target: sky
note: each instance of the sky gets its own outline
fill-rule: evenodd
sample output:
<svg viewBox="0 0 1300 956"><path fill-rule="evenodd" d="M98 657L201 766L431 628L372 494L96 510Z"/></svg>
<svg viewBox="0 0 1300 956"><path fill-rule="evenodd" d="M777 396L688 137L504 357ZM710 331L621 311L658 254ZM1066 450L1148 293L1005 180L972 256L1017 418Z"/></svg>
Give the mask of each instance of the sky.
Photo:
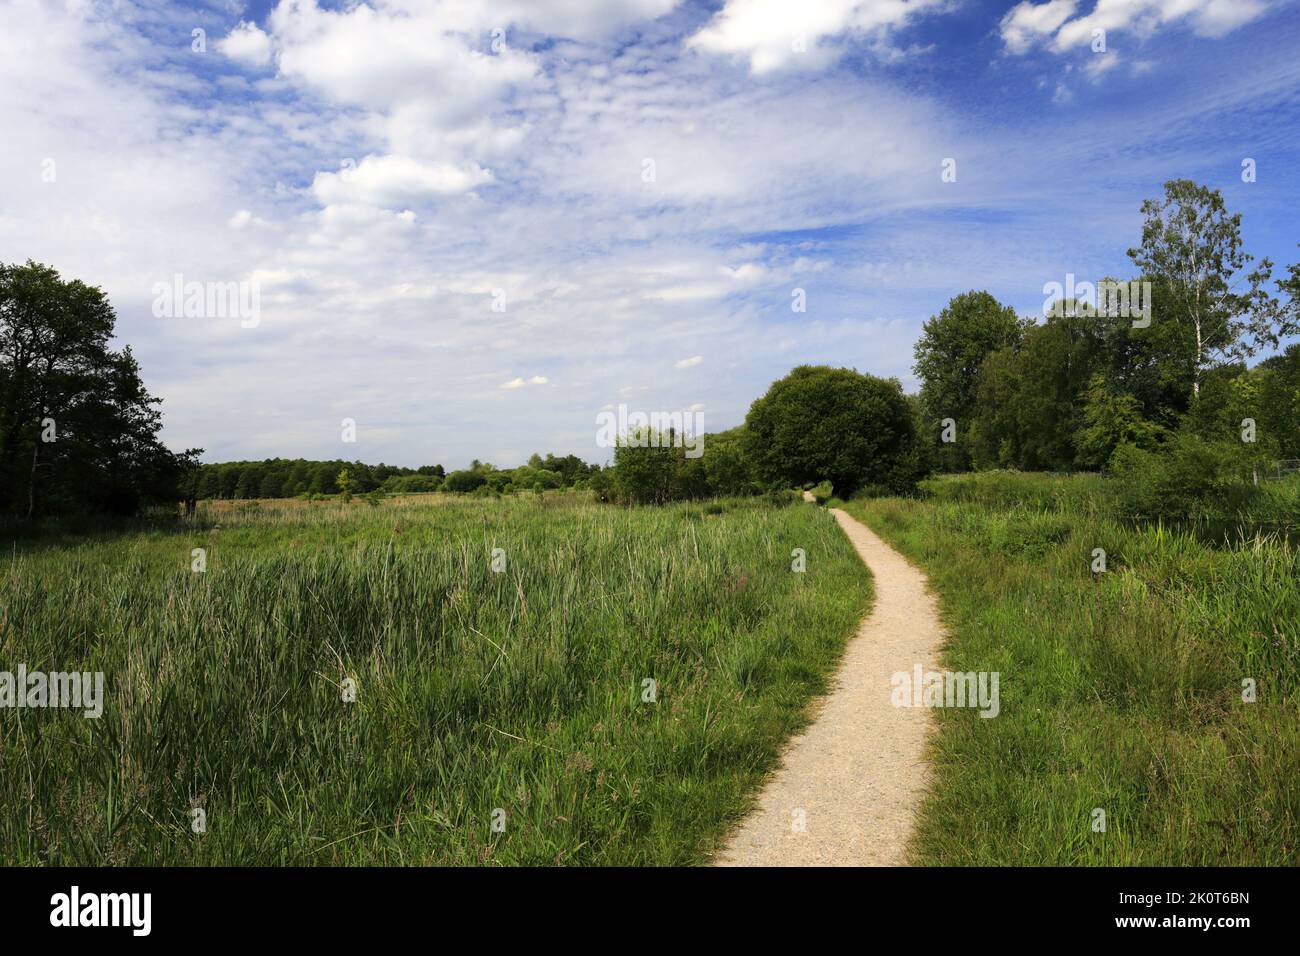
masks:
<svg viewBox="0 0 1300 956"><path fill-rule="evenodd" d="M736 426L771 382L799 364L829 364L894 378L915 391L912 348L924 322L960 291L984 288L1025 315L1042 314L1044 284L1133 274L1125 251L1140 240L1141 203L1177 177L1216 187L1242 219L1247 251L1283 265L1300 260L1300 3L1290 0L405 0L176 3L0 0L0 262L40 261L105 291L118 312L117 344L132 347L151 393L163 399L164 441L173 448L203 447L206 461L295 457L463 467L475 458L510 468L538 451L609 461L596 439L601 411L696 413L709 432Z"/></svg>

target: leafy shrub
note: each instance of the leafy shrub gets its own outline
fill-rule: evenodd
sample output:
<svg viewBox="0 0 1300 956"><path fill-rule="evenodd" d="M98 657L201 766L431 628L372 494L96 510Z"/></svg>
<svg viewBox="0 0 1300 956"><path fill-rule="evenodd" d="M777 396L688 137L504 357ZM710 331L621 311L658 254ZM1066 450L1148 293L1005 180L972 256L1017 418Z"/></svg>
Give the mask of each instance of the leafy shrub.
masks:
<svg viewBox="0 0 1300 956"><path fill-rule="evenodd" d="M867 483L884 484L902 491L914 486L919 471L918 442L912 413L898 381L822 366L801 366L771 385L767 393L752 404L743 430L744 449L757 480L769 486L778 483L785 488L811 480L828 480L845 492Z"/></svg>
<svg viewBox="0 0 1300 956"><path fill-rule="evenodd" d="M1234 516L1246 512L1260 493L1252 482L1253 470L1258 464L1255 453L1247 445L1221 441L1208 441L1187 431L1179 433L1159 451L1144 450L1128 444L1118 447L1111 459L1110 467L1117 483L1121 507L1130 515L1167 518L1189 518Z"/></svg>
<svg viewBox="0 0 1300 956"><path fill-rule="evenodd" d="M444 490L453 492L466 493L472 492L485 483L486 479L481 472L474 470L458 470L448 474L444 481Z"/></svg>

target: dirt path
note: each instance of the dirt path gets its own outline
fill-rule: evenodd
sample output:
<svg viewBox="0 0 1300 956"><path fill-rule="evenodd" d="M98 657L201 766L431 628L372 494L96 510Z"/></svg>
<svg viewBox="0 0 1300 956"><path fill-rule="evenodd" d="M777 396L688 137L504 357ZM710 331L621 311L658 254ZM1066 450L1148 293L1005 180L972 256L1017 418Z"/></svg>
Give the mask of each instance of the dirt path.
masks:
<svg viewBox="0 0 1300 956"><path fill-rule="evenodd" d="M922 754L932 719L927 709L892 706L890 676L902 670L910 675L918 662L926 670L936 669L943 632L924 575L862 524L839 509L831 511L874 576L875 605L847 647L829 695L816 702L817 717L804 733L791 741L775 774L767 781L750 816L733 833L714 863L729 866L901 865L929 771Z"/></svg>

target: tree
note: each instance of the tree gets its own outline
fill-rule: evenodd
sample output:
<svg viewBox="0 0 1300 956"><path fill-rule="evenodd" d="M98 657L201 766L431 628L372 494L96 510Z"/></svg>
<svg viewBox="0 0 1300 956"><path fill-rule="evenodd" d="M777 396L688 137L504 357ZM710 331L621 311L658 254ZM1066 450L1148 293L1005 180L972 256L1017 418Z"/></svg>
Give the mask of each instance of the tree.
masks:
<svg viewBox="0 0 1300 956"><path fill-rule="evenodd" d="M1078 437L1080 461L1086 466L1100 468L1107 464L1118 447L1125 446L1146 450L1154 448L1164 436L1165 430L1160 426L1144 418L1136 400L1130 395L1114 391L1100 372L1092 377L1087 394L1083 425Z"/></svg>
<svg viewBox="0 0 1300 956"><path fill-rule="evenodd" d="M1075 434L1082 426L1088 384L1093 372L1105 367L1104 328L1097 319L1066 312L1048 317L1044 324L1029 326L1018 345L1001 348L987 357L978 373L970 436L972 463L977 467L1011 467L1029 469L1068 470L1076 465Z"/></svg>
<svg viewBox="0 0 1300 956"><path fill-rule="evenodd" d="M357 481L353 476L349 468L345 467L339 471L335 482L341 494L343 501L348 502L352 501L353 493L357 486Z"/></svg>
<svg viewBox="0 0 1300 956"><path fill-rule="evenodd" d="M444 490L452 492L468 493L473 491L485 482L485 474L480 470L471 469L454 471L447 474L444 483Z"/></svg>
<svg viewBox="0 0 1300 956"><path fill-rule="evenodd" d="M117 352L107 347L115 327L116 314L101 290L76 280L64 281L55 269L29 261L24 265L0 265L0 509L30 518L40 513L99 510L128 513L151 501L175 500L198 450L176 455L161 445L159 401L145 390L138 365L129 348Z"/></svg>
<svg viewBox="0 0 1300 956"><path fill-rule="evenodd" d="M661 504L674 499L674 482L678 468L678 458L683 457L684 449L673 446L672 436L647 427L630 430L629 434L618 438L614 453L613 490L618 500L627 503Z"/></svg>
<svg viewBox="0 0 1300 956"><path fill-rule="evenodd" d="M709 487L713 494L720 496L738 496L752 494L759 490L748 458L745 452L745 439L743 427L705 436L704 446L705 452L701 458Z"/></svg>
<svg viewBox="0 0 1300 956"><path fill-rule="evenodd" d="M802 365L775 383L751 407L745 421L745 448L759 482L770 487L789 487L829 480L842 497L868 485L899 491L910 490L918 476L918 443L912 415L898 380L878 378L849 369Z"/></svg>
<svg viewBox="0 0 1300 956"><path fill-rule="evenodd" d="M1243 360L1295 330L1294 298L1287 310L1265 289L1273 264L1265 257L1253 271L1245 271L1254 258L1243 251L1239 214L1228 214L1220 192L1184 179L1165 182L1163 199L1149 199L1143 203L1144 222L1141 245L1127 252L1146 278L1169 292L1174 307L1159 315L1161 321L1176 321L1188 336L1192 395L1199 395L1205 374L1213 365ZM1290 280L1276 283L1281 291L1291 291L1300 279L1300 271L1293 265Z"/></svg>
<svg viewBox="0 0 1300 956"><path fill-rule="evenodd" d="M1259 377L1258 399L1248 414L1257 419L1259 431L1265 440L1272 440L1279 458L1290 459L1300 458L1300 344L1292 344L1284 353L1267 359L1253 370Z"/></svg>
<svg viewBox="0 0 1300 956"><path fill-rule="evenodd" d="M933 448L937 464L942 470L957 471L970 467L969 426L976 395L977 377L985 359L999 348L1016 345L1031 322L1019 319L1012 308L1003 306L987 291L971 291L955 296L940 313L925 322L922 334L914 349L915 358L914 371L921 380L921 410L927 426L926 440ZM944 419L953 419L956 441L942 441Z"/></svg>

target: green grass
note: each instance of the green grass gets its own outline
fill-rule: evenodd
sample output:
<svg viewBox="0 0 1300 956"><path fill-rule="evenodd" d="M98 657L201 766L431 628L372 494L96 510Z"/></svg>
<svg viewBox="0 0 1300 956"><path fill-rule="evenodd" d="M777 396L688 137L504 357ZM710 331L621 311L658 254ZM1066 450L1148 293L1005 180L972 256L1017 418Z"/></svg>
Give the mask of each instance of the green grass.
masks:
<svg viewBox="0 0 1300 956"><path fill-rule="evenodd" d="M931 498L854 501L847 508L927 571L951 634L943 665L954 671L997 671L1001 674L999 716L987 720L971 710L937 710L939 729L933 745L937 781L923 808L913 857L917 863L964 865L1274 865L1300 862L1300 554L1276 535L1215 548L1193 534L1112 519L1105 478L1002 475L944 479L930 484ZM1108 572L1092 574L1093 549L1106 550ZM1242 702L1242 679L1256 680L1258 701ZM1093 832L1093 808L1106 811L1106 832Z"/></svg>
<svg viewBox="0 0 1300 956"><path fill-rule="evenodd" d="M6 541L0 581L0 670L104 671L107 705L97 721L70 710L0 710L0 850L7 864L690 864L704 861L746 806L785 738L804 722L808 698L820 690L870 600L869 577L828 514L807 505L777 508L762 502L624 509L552 497L485 501L422 497L378 505L287 502L202 509L197 526ZM207 572L189 570L194 547L207 548ZM807 551L808 572L791 572L791 549ZM206 834L190 831L193 807L206 811ZM657 703L640 699L645 678L658 680ZM341 701L345 676L357 683L356 703ZM489 569L493 548L506 552L505 573ZM491 829L495 809L505 810L505 831Z"/></svg>

